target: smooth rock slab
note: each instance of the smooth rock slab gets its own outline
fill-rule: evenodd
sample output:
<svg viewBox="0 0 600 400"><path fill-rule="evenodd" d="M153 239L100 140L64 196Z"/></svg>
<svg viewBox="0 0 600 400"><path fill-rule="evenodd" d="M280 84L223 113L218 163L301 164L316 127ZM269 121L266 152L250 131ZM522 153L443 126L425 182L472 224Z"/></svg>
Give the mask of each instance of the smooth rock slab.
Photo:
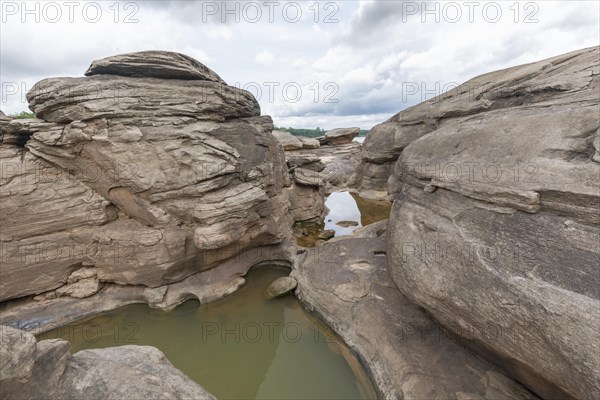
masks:
<svg viewBox="0 0 600 400"><path fill-rule="evenodd" d="M151 77L135 78L110 75L95 75L90 77L78 78L48 78L36 83L27 94L28 105L39 117L49 122L67 123L72 121L102 118L150 118L175 116L196 118L202 120L222 121L233 118L260 116L260 106L251 93L218 82L206 81L165 80Z"/></svg>

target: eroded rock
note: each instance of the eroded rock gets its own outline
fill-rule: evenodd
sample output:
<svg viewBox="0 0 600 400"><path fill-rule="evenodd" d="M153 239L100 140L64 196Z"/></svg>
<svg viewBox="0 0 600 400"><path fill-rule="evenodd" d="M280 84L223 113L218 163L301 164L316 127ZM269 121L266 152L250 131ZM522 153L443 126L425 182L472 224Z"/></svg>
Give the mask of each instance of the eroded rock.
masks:
<svg viewBox="0 0 600 400"><path fill-rule="evenodd" d="M544 398L596 398L600 396L600 363L597 338L600 333L599 297L600 233L600 165L594 159L596 152L594 143L600 124L600 48L595 47L537 62L483 75L442 96L402 112L388 122L404 133L395 139L422 136L406 146L398 157L388 188L395 199L388 230L388 252L393 280L409 299L426 310L439 322L465 339L466 343L506 368L518 379ZM466 91L476 83L475 95Z"/></svg>
<svg viewBox="0 0 600 400"><path fill-rule="evenodd" d="M206 80L226 84L215 72L191 57L179 53L164 51L142 51L140 52L130 53L107 57L93 62L85 73L86 76L101 75L115 75L133 77L151 77L165 79L198 80Z"/></svg>
<svg viewBox="0 0 600 400"><path fill-rule="evenodd" d="M360 133L360 128L338 128L326 132L324 136L319 138L318 139L321 145L339 145L350 144L355 137Z"/></svg>
<svg viewBox="0 0 600 400"><path fill-rule="evenodd" d="M502 115L506 111L506 120L519 118L518 114L528 113L534 119L536 113L544 113L544 107L560 107L569 104L594 104L593 90L588 90L598 67L594 65L597 49L590 48L530 64L484 74L468 81L458 87L432 99L402 111L370 131L363 145L360 190L363 196L383 198L388 189L388 179L392 174L395 162L409 144L452 121L464 119L501 109L496 115ZM553 159L566 158L580 154L581 146L576 140L565 147L566 142L557 148ZM448 164L436 164L429 162L425 166L410 164L411 169L427 170L438 176L455 174L447 169ZM397 175L403 172L397 170L389 185L392 194L399 191ZM479 163L479 170L484 169L488 160L473 157L470 161ZM469 152L455 150L457 158L468 157ZM532 150L535 146L535 140L530 140L525 148ZM469 174L469 165L461 165L465 174ZM527 171L520 170L519 179L523 179ZM516 112L515 118L507 115L510 111ZM592 111L587 106L581 112ZM586 136L594 134L592 129ZM493 165L488 172L492 175ZM541 117L538 122L545 123ZM548 117L554 112L547 112ZM533 122L526 122L530 127ZM475 124L479 119L471 121ZM435 152L438 148L429 150Z"/></svg>
<svg viewBox="0 0 600 400"><path fill-rule="evenodd" d="M71 273L84 265L95 268L97 280L125 285L161 286L179 281L200 271L215 267L230 257L251 248L279 243L291 235L288 196L284 188L291 185L283 153L272 133L273 125L270 117L261 117L258 103L250 93L227 85L208 68L184 55L165 52L140 52L111 57L93 63L86 78L52 78L37 83L28 94L30 106L42 120L10 120L2 129L2 180L0 188L3 254L5 262L0 273L0 300L48 292L67 284L57 293L81 297L90 295L99 289L97 281L67 282Z"/></svg>
<svg viewBox="0 0 600 400"><path fill-rule="evenodd" d="M303 143L299 138L295 136L290 133L283 131L273 130L273 134L275 137L281 144L284 150L289 151L301 149L303 148Z"/></svg>

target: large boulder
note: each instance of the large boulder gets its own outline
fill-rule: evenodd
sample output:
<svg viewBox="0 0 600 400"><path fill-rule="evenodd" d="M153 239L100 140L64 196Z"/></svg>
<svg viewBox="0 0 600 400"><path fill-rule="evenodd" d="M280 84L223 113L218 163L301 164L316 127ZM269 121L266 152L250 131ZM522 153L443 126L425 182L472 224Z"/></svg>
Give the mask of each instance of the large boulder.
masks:
<svg viewBox="0 0 600 400"><path fill-rule="evenodd" d="M3 264L0 273L0 301L54 290L65 284L70 274L81 268L95 268L98 281L155 287L177 282L200 271L212 268L247 249L280 243L291 234L286 188L290 183L283 152L272 134L272 118L260 115L258 103L250 93L227 85L206 67L184 55L164 52L141 52L112 57L92 63L86 78L50 78L37 83L27 95L30 107L41 120L11 120L2 124L0 200L3 204L0 212ZM65 289L61 293L85 296L95 291L94 280L82 290Z"/></svg>
<svg viewBox="0 0 600 400"><path fill-rule="evenodd" d="M34 399L49 398L72 399L168 399L175 400L184 399L215 400L214 396L173 366L158 349L148 346L127 346L81 351L71 356L69 342L58 339L37 341L33 335L7 326L0 326L0 352L2 356L0 364L0 396L7 399Z"/></svg>
<svg viewBox="0 0 600 400"><path fill-rule="evenodd" d="M274 130L273 135L279 142L282 146L285 151L299 150L303 148L303 144L301 140L297 137L288 132L284 131Z"/></svg>
<svg viewBox="0 0 600 400"><path fill-rule="evenodd" d="M93 62L85 73L86 76L99 75L113 75L137 77L152 77L164 79L197 80L204 80L226 84L214 71L192 58L186 55L178 53L165 51L143 51L139 52L111 56Z"/></svg>
<svg viewBox="0 0 600 400"><path fill-rule="evenodd" d="M522 66L489 73L476 77L441 95L402 111L392 117L387 121L374 127L368 134L363 147L363 172L361 190L367 195L378 197L384 196L388 186L387 181L392 174L393 165L405 148L413 141L437 129L450 121L489 111L519 107L542 103L549 99L559 99L587 85L591 78L589 72L571 70L563 72L563 67L575 66L582 57L593 58L594 49L585 49L558 57ZM571 77L565 80L566 75Z"/></svg>
<svg viewBox="0 0 600 400"><path fill-rule="evenodd" d="M321 145L340 145L347 144L351 143L354 138L360 133L360 128L339 128L328 131L326 133L323 137L318 138Z"/></svg>
<svg viewBox="0 0 600 400"><path fill-rule="evenodd" d="M427 102L399 114L398 123L404 137L422 136L408 145L401 153L389 182L389 189L395 200L388 229L388 252L394 282L409 299L426 310L439 322L463 338L467 344L504 366L518 379L543 397L554 399L570 398L589 399L600 397L600 363L598 338L600 334L600 274L600 167L597 147L600 124L600 48L594 47L531 64L486 74L460 86L446 97ZM423 136L422 128L433 120L436 126ZM481 83L475 91L468 88Z"/></svg>

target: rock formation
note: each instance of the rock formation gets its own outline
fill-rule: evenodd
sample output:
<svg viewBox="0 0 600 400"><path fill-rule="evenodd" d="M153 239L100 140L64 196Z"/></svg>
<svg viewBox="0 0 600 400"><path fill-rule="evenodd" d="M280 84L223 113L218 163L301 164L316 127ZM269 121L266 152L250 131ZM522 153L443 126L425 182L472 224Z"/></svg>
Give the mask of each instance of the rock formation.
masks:
<svg viewBox="0 0 600 400"><path fill-rule="evenodd" d="M600 336L600 274L600 170L598 145L600 132L600 48L596 47L480 76L441 96L402 112L372 131L365 145L363 186L380 190L385 173L399 155L388 184L390 193L395 199L388 230L388 252L394 282L411 301L427 310L437 321L464 339L465 343L508 369L515 377L544 398L600 399L600 362L598 340ZM366 177L374 170L380 171L382 179L376 184Z"/></svg>
<svg viewBox="0 0 600 400"><path fill-rule="evenodd" d="M545 399L600 399L600 293L600 48L593 48L480 76L443 95L403 111L370 131L363 147L350 142L359 129L333 130L318 141L275 132L250 93L226 85L216 73L185 55L163 52L139 52L94 61L84 78L55 78L38 82L27 97L39 120L15 120L0 113L1 219L0 322L39 332L125 304L144 302L167 311L191 297L207 303L237 290L249 268L264 262L294 266L286 291L296 285L299 299L333 328L362 358L383 398L526 399L537 398L512 378ZM213 398L172 366L157 349L138 347L83 351L70 356L67 344L61 340L36 342L30 334L3 327L0 376L4 397ZM357 187L363 196L395 200L390 219L357 229L350 237L331 238L335 231L318 232L328 243L310 250L289 246L292 221L319 221L325 213L324 194ZM361 225L377 220L365 215Z"/></svg>
<svg viewBox="0 0 600 400"><path fill-rule="evenodd" d="M394 285L388 272L385 236L377 236L374 230L362 230L365 236L357 235L353 238L333 240L321 246L307 250L295 265L292 276L298 281L297 295L301 302L334 329L361 357L383 399L423 399L524 400L537 398L524 388L508 378L494 366L480 359L455 341L452 334L436 325L425 313L405 298Z"/></svg>
<svg viewBox="0 0 600 400"><path fill-rule="evenodd" d="M355 137L360 133L360 128L338 128L326 132L324 136L318 138L321 145L337 145L350 144Z"/></svg>
<svg viewBox="0 0 600 400"><path fill-rule="evenodd" d="M281 277L272 282L268 287L266 293L267 297L273 299L284 295L292 291L297 287L297 283L295 279L291 277Z"/></svg>
<svg viewBox="0 0 600 400"><path fill-rule="evenodd" d="M295 136L288 132L284 131L274 130L273 134L277 140L281 143L285 151L291 151L303 149L315 149L320 147L320 142L316 139L300 136Z"/></svg>
<svg viewBox="0 0 600 400"><path fill-rule="evenodd" d="M148 346L126 346L82 351L70 355L70 342L58 339L37 341L33 335L7 326L0 326L0 393L3 398L14 400L21 399L44 399L48 398L71 399L169 399L173 400L186 399L213 400L216 398L173 366L158 349Z"/></svg>
<svg viewBox="0 0 600 400"><path fill-rule="evenodd" d="M180 281L196 273L212 268L249 249L277 244L290 236L287 192L283 189L290 184L282 149L271 133L273 126L270 117L260 116L259 104L250 93L227 85L211 70L191 58L175 53L153 51L121 55L93 62L84 78L51 78L37 83L27 95L31 108L40 120L2 120L2 179L0 187L3 267L0 272L0 301L56 290L66 284L70 276L82 268L93 269L93 279L74 288L60 289L59 295L83 295L94 292L93 284L99 282L158 287Z"/></svg>

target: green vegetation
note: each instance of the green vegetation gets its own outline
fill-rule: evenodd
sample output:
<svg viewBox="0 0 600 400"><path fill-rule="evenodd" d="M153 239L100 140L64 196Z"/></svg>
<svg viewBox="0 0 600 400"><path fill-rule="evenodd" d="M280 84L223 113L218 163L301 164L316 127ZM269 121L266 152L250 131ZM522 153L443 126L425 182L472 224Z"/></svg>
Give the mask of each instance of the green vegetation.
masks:
<svg viewBox="0 0 600 400"><path fill-rule="evenodd" d="M16 114L10 114L11 117L18 119L35 119L36 117L34 113L25 111L20 112L22 113Z"/></svg>
<svg viewBox="0 0 600 400"><path fill-rule="evenodd" d="M295 136L301 136L314 138L317 137L322 136L324 135L326 131L318 127L315 129L298 129L289 127L289 128L280 127L276 127L275 130L285 131Z"/></svg>
<svg viewBox="0 0 600 400"><path fill-rule="evenodd" d="M315 138L315 137L324 136L327 131L318 127L315 129L300 129L289 127L288 128L282 127L275 127L276 130L284 131L289 133L295 136L301 136ZM366 136L369 130L361 130L358 136Z"/></svg>

